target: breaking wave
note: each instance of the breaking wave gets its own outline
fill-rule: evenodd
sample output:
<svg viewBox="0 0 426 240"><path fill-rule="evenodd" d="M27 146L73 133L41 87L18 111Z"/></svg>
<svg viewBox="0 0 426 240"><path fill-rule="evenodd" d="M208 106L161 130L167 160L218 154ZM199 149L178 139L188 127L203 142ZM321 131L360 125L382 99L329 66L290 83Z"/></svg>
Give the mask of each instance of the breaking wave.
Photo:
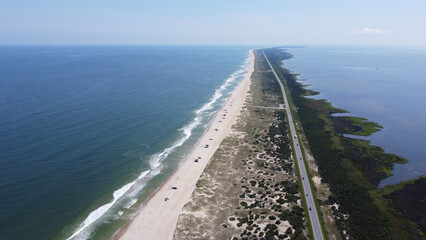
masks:
<svg viewBox="0 0 426 240"><path fill-rule="evenodd" d="M204 118L205 117L214 113L211 112L218 103L218 102L232 84L243 77L247 70L249 59L248 57L242 66L226 80L225 83L218 88L208 102L206 103L200 108L194 111L195 116L191 122L179 129L182 134L182 136L174 142L171 146L164 149L161 153L155 154L149 160L150 169L142 172L134 181L130 182L113 192L113 199L108 203L101 206L92 212L80 223L78 228L74 232L67 240L74 239L87 239L89 238L93 228L93 224L100 220L121 198L130 198L124 206L127 209L131 207L137 200L134 196L145 187L146 181L157 175L161 172L163 166L162 163L167 157L179 147L183 145L191 136L194 129L201 124ZM120 211L112 217L115 219L124 213ZM143 181L145 183L136 184Z"/></svg>

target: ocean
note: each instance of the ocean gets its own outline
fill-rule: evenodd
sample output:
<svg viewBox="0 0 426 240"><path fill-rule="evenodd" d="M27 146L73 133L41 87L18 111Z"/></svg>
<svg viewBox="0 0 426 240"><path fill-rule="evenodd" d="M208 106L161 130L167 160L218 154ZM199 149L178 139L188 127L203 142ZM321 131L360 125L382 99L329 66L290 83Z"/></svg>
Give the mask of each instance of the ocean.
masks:
<svg viewBox="0 0 426 240"><path fill-rule="evenodd" d="M298 48L286 48L286 51L294 55L292 59L284 61L284 66L294 73L300 74L299 79L310 88L320 92L315 99L327 99L336 107L350 111L350 115L364 117L383 126L384 129L367 138L374 145L384 148L386 152L396 154L408 159L408 164L396 164L392 172L393 176L381 181L380 186L388 185L415 178L421 175L426 175L426 128L426 47L380 46L306 46Z"/></svg>
<svg viewBox="0 0 426 240"><path fill-rule="evenodd" d="M151 193L173 172L202 134L212 117L242 78L246 70L249 47L229 46L0 46L0 233L3 239L107 239L129 219L144 199Z"/></svg>

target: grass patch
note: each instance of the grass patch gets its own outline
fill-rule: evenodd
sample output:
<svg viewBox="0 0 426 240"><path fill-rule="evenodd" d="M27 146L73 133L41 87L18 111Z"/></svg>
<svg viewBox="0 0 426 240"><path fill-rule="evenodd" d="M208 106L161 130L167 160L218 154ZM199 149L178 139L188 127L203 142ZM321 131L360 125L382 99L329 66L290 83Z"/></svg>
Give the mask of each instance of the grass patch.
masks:
<svg viewBox="0 0 426 240"><path fill-rule="evenodd" d="M339 117L332 117L332 118L334 125L334 129L336 133L344 134L348 134L362 136L369 136L374 133L379 131L384 128L383 127L377 123L369 121L366 118L350 116L343 116Z"/></svg>

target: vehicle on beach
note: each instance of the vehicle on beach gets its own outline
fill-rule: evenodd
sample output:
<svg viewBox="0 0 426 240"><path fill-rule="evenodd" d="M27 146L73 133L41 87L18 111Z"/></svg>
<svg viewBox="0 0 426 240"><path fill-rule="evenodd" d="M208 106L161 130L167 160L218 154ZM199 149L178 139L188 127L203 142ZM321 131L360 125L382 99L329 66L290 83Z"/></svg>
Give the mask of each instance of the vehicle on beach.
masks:
<svg viewBox="0 0 426 240"><path fill-rule="evenodd" d="M207 144L206 143L205 148L208 148L210 146Z"/></svg>

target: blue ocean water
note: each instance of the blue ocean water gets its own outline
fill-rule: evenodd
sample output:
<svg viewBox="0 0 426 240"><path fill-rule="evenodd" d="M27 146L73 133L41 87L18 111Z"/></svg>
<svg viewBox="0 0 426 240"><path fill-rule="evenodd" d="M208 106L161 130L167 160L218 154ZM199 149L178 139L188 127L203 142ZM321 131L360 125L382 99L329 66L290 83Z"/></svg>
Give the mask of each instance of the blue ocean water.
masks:
<svg viewBox="0 0 426 240"><path fill-rule="evenodd" d="M72 236L78 239L101 239L109 236L131 216L140 202L151 192L172 172L201 135L209 121L244 74L249 47L222 46L8 46L0 46L0 233L3 239L66 239Z"/></svg>
<svg viewBox="0 0 426 240"><path fill-rule="evenodd" d="M388 178L380 182L382 186L414 178L420 175L426 175L426 111L426 47L367 46L308 46L301 48L288 48L287 51L294 55L294 58L284 62L284 66L296 73L300 74L299 79L305 79L304 83L310 85L308 88L321 92L316 98L328 99L335 106L350 111L352 115L364 117L382 125L384 129L367 138L372 144L384 148L386 152L394 153L410 160L407 164L397 164L392 172L394 176Z"/></svg>

